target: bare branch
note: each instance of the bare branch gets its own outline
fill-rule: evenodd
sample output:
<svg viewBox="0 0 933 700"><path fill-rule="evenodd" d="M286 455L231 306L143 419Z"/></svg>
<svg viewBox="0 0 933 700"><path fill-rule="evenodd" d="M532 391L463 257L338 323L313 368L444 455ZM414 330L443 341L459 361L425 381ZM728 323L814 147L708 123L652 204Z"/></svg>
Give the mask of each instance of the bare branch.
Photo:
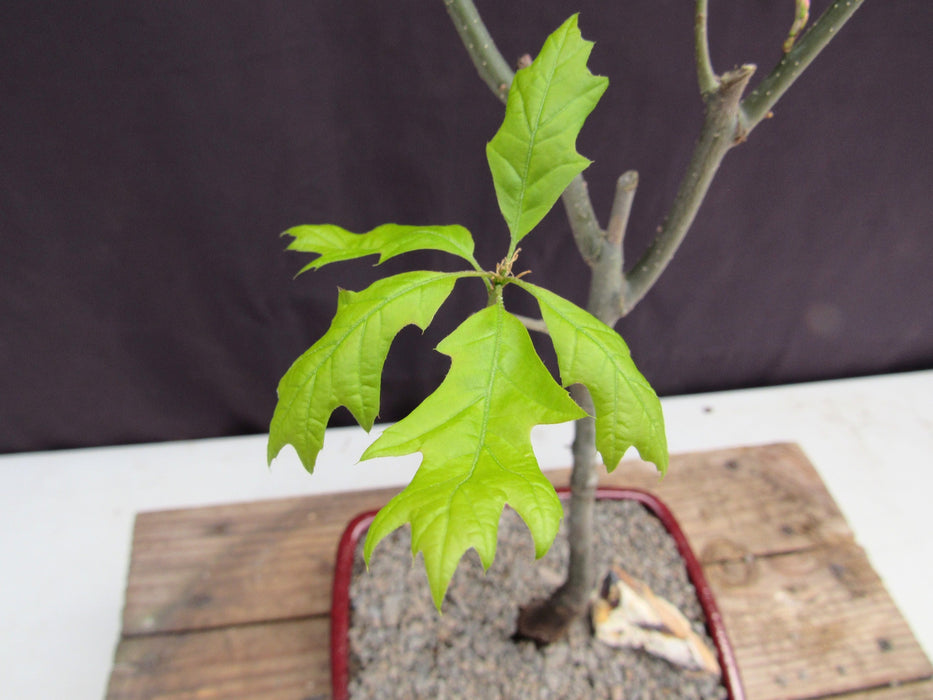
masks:
<svg viewBox="0 0 933 700"><path fill-rule="evenodd" d="M835 0L791 49L784 56L778 64L742 102L742 118L746 132L750 132L760 122L769 115L773 106L862 4L865 0Z"/></svg>
<svg viewBox="0 0 933 700"><path fill-rule="evenodd" d="M689 168L663 225L645 253L628 274L620 296L620 314L629 313L655 282L669 263L690 227L713 178L726 152L746 139L749 132L763 119L770 115L771 108L865 0L836 0L785 56L759 86L742 101L741 97L755 68L747 65L716 78L709 63L706 27L706 0L697 0L695 30L697 65L701 93L709 83L711 74L718 82L718 87L707 95L707 113L702 132L692 157Z"/></svg>
<svg viewBox="0 0 933 700"><path fill-rule="evenodd" d="M784 54L788 53L792 49L797 37L805 26L809 18L810 0L795 0L795 14L794 21L782 47Z"/></svg>
<svg viewBox="0 0 933 700"><path fill-rule="evenodd" d="M582 175L577 175L561 195L565 210L576 245L585 262L592 267L600 256L604 234L597 219L588 191L588 186Z"/></svg>
<svg viewBox="0 0 933 700"><path fill-rule="evenodd" d="M713 71L708 44L707 0L696 0L694 32L696 66L700 92L707 106L703 127L686 173L669 212L651 245L627 275L623 273L622 245L638 178L634 172L625 173L618 182L607 231L600 229L583 176L577 176L562 196L576 245L592 271L587 310L611 326L634 307L659 278L683 240L726 153L747 137L748 132L770 113L771 108L864 0L835 0L813 27L789 50L779 64L745 100L741 100L756 67L748 64L719 76ZM592 530L595 448L592 417L577 421L572 481L571 526L576 534L572 539L571 565L566 583L547 602L523 608L519 616L519 632L525 626L521 620L551 618L568 620L583 610L594 580L588 532ZM471 0L444 0L447 10L481 77L500 100L505 102L514 74L494 45ZM592 416L592 403L585 389L573 387L573 396ZM528 329L546 331L542 320L520 318ZM807 0L796 0L798 13ZM499 284L489 294L500 293ZM543 617L534 613L540 608Z"/></svg>
<svg viewBox="0 0 933 700"><path fill-rule="evenodd" d="M669 263L691 225L723 158L730 148L743 140L745 135L739 122L739 106L741 97L755 69L754 65L746 65L722 75L719 89L708 98L706 116L699 140L694 150L689 166L667 217L656 237L642 257L626 276L627 285L620 301L620 314L627 315L653 285Z"/></svg>
<svg viewBox="0 0 933 700"><path fill-rule="evenodd" d="M623 242L633 202L638 184L638 173L632 169L624 173L618 178L606 233L606 238L611 244L621 246Z"/></svg>
<svg viewBox="0 0 933 700"><path fill-rule="evenodd" d="M704 97L715 92L719 85L719 80L714 71L710 59L707 28L708 24L707 0L697 0L695 10L695 23L694 27L695 41L695 56L700 94Z"/></svg>
<svg viewBox="0 0 933 700"><path fill-rule="evenodd" d="M479 73L495 95L503 102L507 101L508 88L511 84L514 74L491 38L472 0L443 0L452 20ZM600 227L590 199L586 182L582 175L578 175L561 196L578 249L587 264L592 265L599 256L604 234Z"/></svg>
<svg viewBox="0 0 933 700"><path fill-rule="evenodd" d="M499 51L480 17L472 0L444 0L445 5L459 35L481 77L500 101L505 102L514 74L508 63Z"/></svg>

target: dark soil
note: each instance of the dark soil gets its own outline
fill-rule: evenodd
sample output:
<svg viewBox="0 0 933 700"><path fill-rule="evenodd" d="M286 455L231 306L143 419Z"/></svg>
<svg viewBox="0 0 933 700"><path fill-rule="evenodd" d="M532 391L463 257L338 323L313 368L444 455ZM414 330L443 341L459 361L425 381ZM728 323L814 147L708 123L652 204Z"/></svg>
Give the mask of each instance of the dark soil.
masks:
<svg viewBox="0 0 933 700"><path fill-rule="evenodd" d="M461 699L523 698L566 700L577 698L648 699L727 698L727 692L716 676L682 670L640 651L612 648L592 638L586 619L574 625L567 639L538 650L532 642L512 642L518 605L545 595L561 582L568 550L562 532L546 557L535 563L530 534L516 514L507 508L501 520L499 545L494 565L486 574L473 550L464 557L449 589L440 616L433 606L420 558L411 564L409 529L399 529L376 548L369 573L365 572L359 544L351 587L350 698ZM601 501L597 508L597 551L600 555L600 576L616 563L681 609L699 633L706 635L703 613L675 544L659 520L639 504L629 501Z"/></svg>

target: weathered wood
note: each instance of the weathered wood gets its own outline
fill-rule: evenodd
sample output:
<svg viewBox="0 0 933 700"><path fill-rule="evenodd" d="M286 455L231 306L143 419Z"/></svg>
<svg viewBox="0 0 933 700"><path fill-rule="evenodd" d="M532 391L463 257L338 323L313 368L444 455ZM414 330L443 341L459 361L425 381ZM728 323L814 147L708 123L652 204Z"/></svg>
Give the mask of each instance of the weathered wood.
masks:
<svg viewBox="0 0 933 700"><path fill-rule="evenodd" d="M653 492L666 503L681 525L701 563L803 549L852 538L851 530L814 469L798 446L789 444L762 445L672 456L668 475L660 480L653 466L633 460L624 462L610 474L600 474L600 484L642 488ZM560 474L557 478L566 482L566 475Z"/></svg>
<svg viewBox="0 0 933 700"><path fill-rule="evenodd" d="M711 564L704 567L726 623L748 695L765 700L821 697L872 687L927 678L933 673L931 666L861 549L851 541L797 552Z"/></svg>
<svg viewBox="0 0 933 700"><path fill-rule="evenodd" d="M831 695L854 700L902 700L927 696L933 671L812 466L795 445L771 445L674 456L669 475L661 482L651 466L629 461L601 479L601 484L639 487L658 493L673 511L707 571L733 642L749 698L816 698ZM124 618L124 628L108 698L329 698L327 624L334 556L341 532L352 515L382 505L395 493L394 489L142 514L137 517ZM567 484L568 471L548 473L555 484Z"/></svg>
<svg viewBox="0 0 933 700"><path fill-rule="evenodd" d="M933 696L933 680L924 680L918 682L886 686L837 696L834 700L930 700Z"/></svg>
<svg viewBox="0 0 933 700"><path fill-rule="evenodd" d="M379 507L395 492L390 490L307 498L298 498L139 514L136 520L122 629L126 635L200 629L294 618L326 613L330 606L332 572L337 543L351 513Z"/></svg>
<svg viewBox="0 0 933 700"><path fill-rule="evenodd" d="M382 505L397 491L388 490L139 514L137 518L123 624L125 634L178 631L290 618L326 613L330 604L330 573L339 536L352 514ZM797 448L788 444L674 456L668 478L660 481L652 466L627 461L611 474L604 474L601 484L644 487L662 496L681 522L701 562L801 549L850 535L847 525L810 464ZM556 484L567 484L567 471L548 473Z"/></svg>
<svg viewBox="0 0 933 700"><path fill-rule="evenodd" d="M111 700L137 700L155 698L162 700L201 700L205 698L221 698L225 700L323 700L331 697L328 650L328 622L324 617L304 620L228 628L182 634L169 634L124 638L118 648L107 697Z"/></svg>

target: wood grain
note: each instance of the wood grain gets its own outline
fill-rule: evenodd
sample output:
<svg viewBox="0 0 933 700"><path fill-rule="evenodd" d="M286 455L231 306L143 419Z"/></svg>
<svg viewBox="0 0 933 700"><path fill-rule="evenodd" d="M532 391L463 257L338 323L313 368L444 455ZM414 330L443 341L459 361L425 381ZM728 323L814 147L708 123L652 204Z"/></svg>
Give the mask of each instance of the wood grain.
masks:
<svg viewBox="0 0 933 700"><path fill-rule="evenodd" d="M124 639L118 648L107 697L113 700L134 700L153 698L164 700L201 700L205 698L222 698L226 700L308 700L330 698L329 658L327 653L328 624L326 619L318 617L303 620L251 626L225 628L182 634L164 634Z"/></svg>
<svg viewBox="0 0 933 700"><path fill-rule="evenodd" d="M395 492L372 491L357 494L265 501L244 504L139 514L136 521L123 622L124 635L193 630L324 614L329 610L334 556L340 536L350 513L379 507Z"/></svg>
<svg viewBox="0 0 933 700"><path fill-rule="evenodd" d="M671 509L694 548L713 587L735 649L748 697L757 700L834 697L852 700L900 700L933 697L932 668L809 461L796 446L781 444L674 456L667 478L660 480L651 466L634 460L601 477L600 484L643 488L659 495ZM304 699L329 697L328 622L334 556L341 532L352 515L382 505L395 493L394 489L140 514L136 522L121 639L107 698L241 698ZM547 474L556 485L567 484L569 472L563 470Z"/></svg>
<svg viewBox="0 0 933 700"><path fill-rule="evenodd" d="M643 488L656 494L667 504L685 531L701 563L810 548L851 538L851 532L843 516L823 485L819 475L796 445L779 444L749 448L739 448L673 456L667 476L661 480L651 465L636 461L624 462L610 474L601 474L600 484ZM568 483L569 471L555 474L555 483Z"/></svg>
<svg viewBox="0 0 933 700"><path fill-rule="evenodd" d="M733 644L746 689L752 698L781 699L822 697L894 682L905 682L929 677L933 670L861 549L851 541L831 547L814 548L803 551L708 565L704 569L716 596Z"/></svg>
<svg viewBox="0 0 933 700"><path fill-rule="evenodd" d="M862 691L836 696L835 700L930 700L933 696L933 680L923 680L918 682L908 683L898 683Z"/></svg>

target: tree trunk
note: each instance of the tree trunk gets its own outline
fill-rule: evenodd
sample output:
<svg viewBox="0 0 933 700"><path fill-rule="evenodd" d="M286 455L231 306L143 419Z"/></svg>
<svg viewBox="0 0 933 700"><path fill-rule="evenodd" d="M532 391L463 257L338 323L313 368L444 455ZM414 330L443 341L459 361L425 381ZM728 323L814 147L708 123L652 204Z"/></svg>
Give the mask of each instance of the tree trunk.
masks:
<svg viewBox="0 0 933 700"><path fill-rule="evenodd" d="M577 247L592 272L588 311L611 327L634 308L669 263L689 229L726 152L743 141L754 127L771 116L771 108L865 0L835 0L796 42L805 19L800 11L809 7L805 0L797 0L797 18L783 46L784 57L745 99L741 98L756 67L747 64L718 76L711 65L707 34L707 0L695 0L694 42L700 93L706 104L706 118L689 167L667 216L646 251L628 273L624 272L623 243L630 205L638 182L637 173L628 171L619 178L607 230L601 230L582 176L575 178L562 197ZM569 523L570 560L566 582L546 599L535 601L520 609L516 637L533 639L540 644L548 644L563 635L572 621L585 613L597 580L592 550L595 495L597 483L594 410L591 397L583 386L570 389L574 398L589 415L576 423ZM449 14L481 77L503 103L514 74L499 52L471 0L443 0Z"/></svg>
<svg viewBox="0 0 933 700"><path fill-rule="evenodd" d="M566 580L548 598L534 601L520 608L517 624L516 637L530 639L541 645L551 643L563 636L572 622L586 613L597 577L593 546L595 499L598 482L596 470L597 454L594 404L588 391L580 384L570 388L572 397L588 415L575 423L568 530L569 560ZM587 310L612 328L619 320L619 303L623 281L621 240L601 235L590 260L591 278ZM619 179L617 199L612 213L626 218L637 178L632 172ZM582 227L574 219L568 198L579 197L578 187L586 188L585 182L579 177L569 189L565 199L572 228L576 231Z"/></svg>
<svg viewBox="0 0 933 700"><path fill-rule="evenodd" d="M563 636L572 622L586 613L591 594L596 584L596 571L592 544L593 538L595 495L597 486L595 438L595 425L592 400L586 389L580 385L574 385L571 390L573 397L589 415L577 421L573 446L574 464L571 479L570 510L568 516L568 535L570 555L567 577L563 584L547 598L536 600L520 608L515 637L534 640L539 645L549 644Z"/></svg>

